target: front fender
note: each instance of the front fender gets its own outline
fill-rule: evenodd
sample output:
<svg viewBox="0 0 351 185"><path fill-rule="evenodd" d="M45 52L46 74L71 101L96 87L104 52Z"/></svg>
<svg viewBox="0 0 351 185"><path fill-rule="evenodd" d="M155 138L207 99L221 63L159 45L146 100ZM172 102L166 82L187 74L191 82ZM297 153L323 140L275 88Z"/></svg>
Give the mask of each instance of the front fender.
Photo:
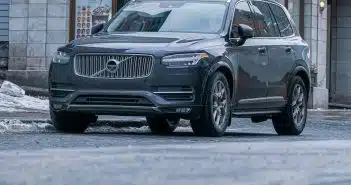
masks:
<svg viewBox="0 0 351 185"><path fill-rule="evenodd" d="M220 70L224 69L229 71L232 77L232 87L229 87L233 90L232 91L231 97L235 97L235 89L236 80L235 82L236 77L235 74L234 69L230 62L225 59L220 59L212 65L210 66L203 80L202 81L202 95L206 94L205 93L207 84L209 79L213 74L219 70ZM201 99L201 103L203 104L205 100L204 96L202 96Z"/></svg>

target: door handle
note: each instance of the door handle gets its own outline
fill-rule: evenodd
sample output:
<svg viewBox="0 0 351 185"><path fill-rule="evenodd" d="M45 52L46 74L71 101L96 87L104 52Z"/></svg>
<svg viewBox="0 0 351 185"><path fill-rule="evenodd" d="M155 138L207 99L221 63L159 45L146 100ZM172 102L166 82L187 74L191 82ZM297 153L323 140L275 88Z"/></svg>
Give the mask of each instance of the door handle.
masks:
<svg viewBox="0 0 351 185"><path fill-rule="evenodd" d="M262 61L261 64L261 66L265 66L269 63L266 61Z"/></svg>
<svg viewBox="0 0 351 185"><path fill-rule="evenodd" d="M260 47L262 48L258 48L259 54L262 55L266 53L266 48L264 47Z"/></svg>
<svg viewBox="0 0 351 185"><path fill-rule="evenodd" d="M292 48L288 46L286 47L285 48L285 52L290 53L291 53L292 49Z"/></svg>

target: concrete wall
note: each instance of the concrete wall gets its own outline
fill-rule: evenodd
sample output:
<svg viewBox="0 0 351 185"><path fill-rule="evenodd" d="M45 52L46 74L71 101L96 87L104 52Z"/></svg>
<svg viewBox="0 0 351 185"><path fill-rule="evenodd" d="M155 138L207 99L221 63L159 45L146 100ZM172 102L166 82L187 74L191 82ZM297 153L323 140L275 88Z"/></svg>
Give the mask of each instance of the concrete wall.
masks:
<svg viewBox="0 0 351 185"><path fill-rule="evenodd" d="M68 42L68 26L69 5L67 0L12 0L10 6L9 15L10 13L9 40L9 69L7 75L8 80L10 80L21 85L40 87L46 87L47 83L47 70L49 66L49 62L53 54L57 47Z"/></svg>
<svg viewBox="0 0 351 185"><path fill-rule="evenodd" d="M331 101L335 103L346 104L351 104L351 46L350 48L351 42L351 0L338 0L336 1L332 1L332 10L331 25L332 29L331 56L331 63L332 71L331 75L332 77L331 81L332 85L332 92Z"/></svg>
<svg viewBox="0 0 351 185"><path fill-rule="evenodd" d="M312 65L316 66L317 74L312 91L312 97L311 101L312 108L328 108L329 99L329 95L328 90L326 85L327 73L326 74L327 66L327 20L327 16L328 12L326 7L323 11L320 11L318 4L319 4L319 0L304 0L304 38L308 43L310 47L311 51L311 55Z"/></svg>

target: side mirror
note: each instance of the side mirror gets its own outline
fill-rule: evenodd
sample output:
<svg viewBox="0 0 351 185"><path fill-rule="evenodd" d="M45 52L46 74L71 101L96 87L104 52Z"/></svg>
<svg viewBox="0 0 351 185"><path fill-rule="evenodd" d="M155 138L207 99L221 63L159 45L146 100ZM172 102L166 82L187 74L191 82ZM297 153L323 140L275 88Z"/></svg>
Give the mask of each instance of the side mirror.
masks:
<svg viewBox="0 0 351 185"><path fill-rule="evenodd" d="M104 25L104 23L99 23L101 24L98 24L92 27L91 31L91 35L93 35L99 32L103 29Z"/></svg>
<svg viewBox="0 0 351 185"><path fill-rule="evenodd" d="M238 31L238 33L241 38L247 40L245 39L252 38L254 36L254 32L253 28L250 27L250 26L243 24L239 24Z"/></svg>
<svg viewBox="0 0 351 185"><path fill-rule="evenodd" d="M254 35L254 29L249 26L244 24L240 24L233 27L231 35L231 39L234 40L236 45L243 45L247 39L252 38Z"/></svg>

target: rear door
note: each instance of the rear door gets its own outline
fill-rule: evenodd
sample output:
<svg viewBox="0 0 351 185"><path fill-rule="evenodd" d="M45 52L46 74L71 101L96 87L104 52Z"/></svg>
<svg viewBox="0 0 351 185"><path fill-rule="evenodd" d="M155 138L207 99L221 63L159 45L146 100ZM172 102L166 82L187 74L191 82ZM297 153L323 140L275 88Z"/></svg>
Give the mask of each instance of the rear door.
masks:
<svg viewBox="0 0 351 185"><path fill-rule="evenodd" d="M268 77L268 84L267 95L268 99L274 100L267 103L267 107L281 107L286 104L288 81L289 83L290 73L294 67L295 55L294 44L299 38L295 36L294 30L290 22L289 15L287 11L284 7L277 3L266 3L268 4L275 19L277 26L279 30L280 38L272 39L269 51L269 65L267 66L272 73Z"/></svg>

